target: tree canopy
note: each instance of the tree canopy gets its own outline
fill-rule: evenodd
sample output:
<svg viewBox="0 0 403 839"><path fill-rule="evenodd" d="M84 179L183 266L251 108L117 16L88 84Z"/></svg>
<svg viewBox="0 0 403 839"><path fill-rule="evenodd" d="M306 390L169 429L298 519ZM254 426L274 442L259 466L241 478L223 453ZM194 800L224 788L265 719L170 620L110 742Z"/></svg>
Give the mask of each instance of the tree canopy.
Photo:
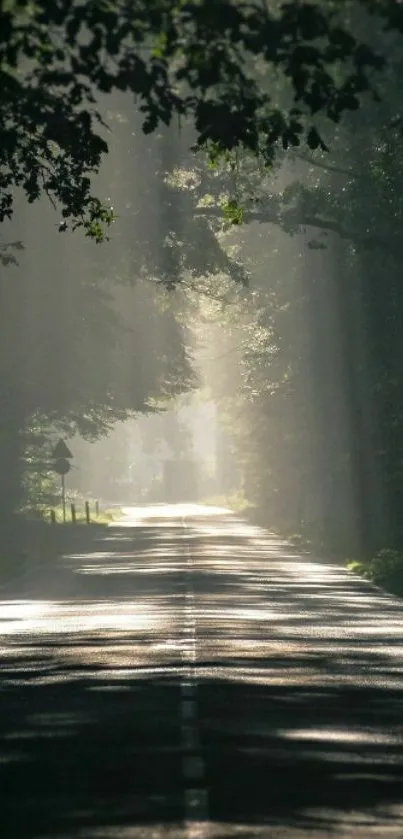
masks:
<svg viewBox="0 0 403 839"><path fill-rule="evenodd" d="M307 530L343 551L355 543L363 550L402 546L403 426L401 237L403 164L401 38L403 30L403 4L390 0L324 0L320 2L139 0L131 2L9 2L1 4L0 39L0 217L11 241L0 244L0 265L19 261L11 291L4 275L3 358L18 352L19 379L0 371L7 398L0 443L13 465L21 463L20 431L41 413L68 432L98 433L133 410L143 410L151 394L162 397L188 390L194 383L186 330L188 310L178 321L173 294L165 312L155 309L153 291L133 298L132 287L141 277L170 289L181 285L198 293L205 292L219 320L212 377L236 440L236 458L247 497L273 516L272 525ZM40 257L29 270L21 231L13 226L23 204L47 196L73 227L80 226L98 242L114 216L113 208L94 196L97 172L105 154L108 190L124 207L109 248L94 256L89 243L78 241L73 256L67 239L46 245L52 210L42 213ZM26 319L39 310L36 353L13 342L22 295L29 302ZM112 118L119 99L125 102L121 121ZM63 246L71 273L58 267ZM239 322L224 304L235 298ZM120 305L116 323L107 293ZM55 315L66 297L62 327ZM66 388L58 381L62 366L66 375ZM22 478L15 468L15 487Z"/></svg>
<svg viewBox="0 0 403 839"><path fill-rule="evenodd" d="M118 90L133 93L144 116L143 131L150 132L176 118L189 120L195 131L194 150L205 149L212 157L243 148L271 164L277 148L306 144L311 148L326 148L326 122L337 123L346 111L357 109L365 93L376 95L376 75L385 65L385 55L355 27L357 9L369 16L376 15L381 29L403 32L403 7L394 0L376 0L311 2L266 0L138 0L129 3L124 0L76 0L2 0L0 14L0 220L12 216L14 187L22 187L31 202L44 193L91 236L100 242L115 211L92 194L91 179L108 147L102 115L97 105L97 94ZM279 105L276 87L278 77L288 92Z"/></svg>
<svg viewBox="0 0 403 839"><path fill-rule="evenodd" d="M230 329L228 342L237 346L237 361L242 380L230 393L225 409L230 416L243 476L243 487L248 499L260 509L262 521L299 533L304 532L320 546L344 554L372 557L384 547L402 552L403 445L402 310L402 189L403 139L398 117L402 107L402 58L400 40L389 50L388 68L379 87L381 101L361 112L347 115L337 129L335 148L328 153L293 150L280 168L263 178L247 155L241 160L237 176L239 197L255 197L243 215L244 225L231 228L231 241L238 244L239 257L251 270L250 286L259 293L248 297L248 311L240 317L236 341ZM216 166L215 192L225 191L229 176L224 166ZM200 211L218 215L216 201Z"/></svg>

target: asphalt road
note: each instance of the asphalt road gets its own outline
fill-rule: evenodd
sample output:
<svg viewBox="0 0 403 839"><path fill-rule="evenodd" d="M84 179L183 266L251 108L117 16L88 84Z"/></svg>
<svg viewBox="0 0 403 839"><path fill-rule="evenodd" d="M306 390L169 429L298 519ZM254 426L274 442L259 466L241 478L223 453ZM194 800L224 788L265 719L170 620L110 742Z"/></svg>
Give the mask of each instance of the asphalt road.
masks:
<svg viewBox="0 0 403 839"><path fill-rule="evenodd" d="M181 506L128 508L120 525L107 529L89 544L81 541L53 567L21 579L0 592L0 836L5 839L166 839L244 837L272 837L276 839L403 837L403 601L382 593L340 568L296 554L268 532L253 527L220 509Z"/></svg>

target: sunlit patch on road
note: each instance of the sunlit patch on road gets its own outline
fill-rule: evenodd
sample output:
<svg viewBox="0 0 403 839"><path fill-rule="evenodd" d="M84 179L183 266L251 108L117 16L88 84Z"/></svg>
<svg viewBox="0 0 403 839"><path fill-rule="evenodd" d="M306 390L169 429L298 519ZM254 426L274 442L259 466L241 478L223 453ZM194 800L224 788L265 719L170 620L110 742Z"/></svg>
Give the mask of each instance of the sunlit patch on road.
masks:
<svg viewBox="0 0 403 839"><path fill-rule="evenodd" d="M55 635L104 631L162 631L164 627L164 615L157 610L150 610L149 605L139 603L134 600L122 602L113 600L109 602L81 602L79 612L76 604L71 603L26 601L0 603L2 619L0 626L0 636L43 635Z"/></svg>
<svg viewBox="0 0 403 839"><path fill-rule="evenodd" d="M396 733L374 731L373 729L369 728L365 730L358 728L351 728L347 729L339 728L312 728L308 729L301 729L297 728L293 729L277 730L278 736L299 741L314 742L335 742L355 744L365 744L374 745L383 744L396 745ZM399 738L400 743L403 743L403 733ZM403 762L403 754L400 761Z"/></svg>
<svg viewBox="0 0 403 839"><path fill-rule="evenodd" d="M120 527L131 526L136 522L144 523L158 519L165 520L171 524L176 524L178 519L188 518L195 519L202 517L218 517L224 515L232 515L229 509L216 506L197 504L182 503L184 504L167 504L145 505L122 507L122 517L116 524Z"/></svg>

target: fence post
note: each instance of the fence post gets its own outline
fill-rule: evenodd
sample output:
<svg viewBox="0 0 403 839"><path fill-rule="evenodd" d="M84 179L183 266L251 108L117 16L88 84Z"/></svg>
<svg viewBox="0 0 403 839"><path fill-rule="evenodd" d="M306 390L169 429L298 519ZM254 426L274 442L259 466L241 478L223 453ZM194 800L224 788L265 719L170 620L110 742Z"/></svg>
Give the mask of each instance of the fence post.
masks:
<svg viewBox="0 0 403 839"><path fill-rule="evenodd" d="M87 524L90 524L90 506L88 501L86 501L85 504L85 515Z"/></svg>
<svg viewBox="0 0 403 839"><path fill-rule="evenodd" d="M75 524L76 522L76 511L75 504L73 503L71 503L71 515L72 523Z"/></svg>

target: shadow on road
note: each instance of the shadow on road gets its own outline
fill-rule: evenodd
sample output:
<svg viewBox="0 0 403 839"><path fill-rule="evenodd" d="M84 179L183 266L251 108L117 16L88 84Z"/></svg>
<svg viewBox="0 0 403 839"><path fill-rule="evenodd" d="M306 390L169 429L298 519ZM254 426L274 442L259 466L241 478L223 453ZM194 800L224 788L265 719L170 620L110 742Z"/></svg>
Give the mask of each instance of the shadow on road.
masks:
<svg viewBox="0 0 403 839"><path fill-rule="evenodd" d="M2 827L10 838L64 835L89 836L94 827L113 827L146 822L179 820L182 812L181 795L181 772L176 719L178 699L176 687L168 684L156 686L145 680L127 679L109 681L107 677L85 677L85 673L58 681L49 678L49 670L43 674L43 684L37 669L35 679L30 686L2 697L1 733L2 737L0 777Z"/></svg>
<svg viewBox="0 0 403 839"><path fill-rule="evenodd" d="M39 601L39 590L30 600L40 609L33 632L17 628L28 619L11 600L15 627L3 639L0 697L0 779L1 821L6 839L37 839L41 837L127 837L126 828L164 826L178 836L184 815L180 704L180 685L185 671L181 648L181 611L189 575L185 547L192 543L192 578L197 612L198 658L193 672L199 683L198 716L211 820L222 825L213 836L251 835L269 836L276 825L305 832L341 830L344 823L369 834L373 817L403 833L403 682L401 605L339 569L304 560L248 537L183 532L183 528L159 528L156 522L153 527L111 531L88 548L65 557L61 580L54 580L56 594L67 588L53 611Z"/></svg>
<svg viewBox="0 0 403 839"><path fill-rule="evenodd" d="M179 706L179 677L170 672L156 680L113 674L111 679L105 671L97 678L93 668L87 677L84 669L73 672L41 669L36 659L34 676L29 679L30 657L18 663L24 670L25 685L22 689L18 672L7 671L15 683L2 692L0 790L4 834L16 839L43 836L95 836L94 829L153 824L179 824L184 815L181 764ZM392 819L386 808L402 804L402 743L394 741L390 726L401 720L402 694L377 690L277 688L211 679L200 684L200 724L211 820L226 824L259 825L280 823L284 826L317 829L347 818L351 811L384 811L383 820ZM384 738L372 740L371 729L374 723L385 728Z"/></svg>
<svg viewBox="0 0 403 839"><path fill-rule="evenodd" d="M393 722L400 724L402 709L402 693L334 688L273 687L232 683L227 685L210 682L201 688L201 712L212 817L215 821L256 824L279 823L285 826L319 830L348 819L351 812L368 813L384 809L384 820L389 821L386 809L402 803L403 775L402 742L396 742L389 729ZM384 734L373 740L373 724L384 728Z"/></svg>

